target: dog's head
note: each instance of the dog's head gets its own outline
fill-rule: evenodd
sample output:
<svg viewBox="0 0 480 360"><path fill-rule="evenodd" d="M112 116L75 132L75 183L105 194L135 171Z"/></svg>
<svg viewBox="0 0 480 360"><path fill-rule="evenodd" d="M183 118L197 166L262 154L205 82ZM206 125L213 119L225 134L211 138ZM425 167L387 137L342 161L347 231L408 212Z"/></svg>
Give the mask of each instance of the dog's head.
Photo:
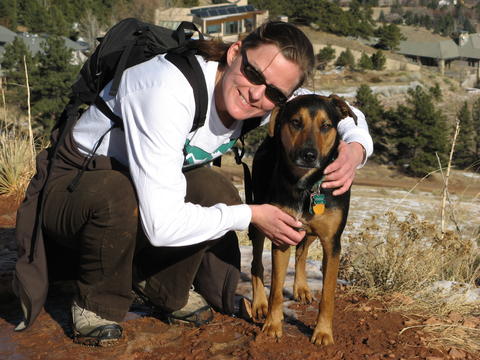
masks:
<svg viewBox="0 0 480 360"><path fill-rule="evenodd" d="M269 127L269 136L274 137L281 143L286 159L292 169L297 175L301 176L312 169L323 169L331 160L336 151L339 140L337 129L338 122L349 115L356 121L356 116L344 100L335 95L327 97L318 95L301 95L291 100L283 106L272 111Z"/></svg>

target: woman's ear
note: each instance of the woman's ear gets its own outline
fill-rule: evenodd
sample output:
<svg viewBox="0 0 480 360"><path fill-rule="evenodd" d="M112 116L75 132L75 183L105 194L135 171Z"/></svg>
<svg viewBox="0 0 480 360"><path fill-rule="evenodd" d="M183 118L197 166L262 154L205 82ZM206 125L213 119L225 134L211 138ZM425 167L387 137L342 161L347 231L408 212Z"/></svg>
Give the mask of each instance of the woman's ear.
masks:
<svg viewBox="0 0 480 360"><path fill-rule="evenodd" d="M231 45L227 51L227 62L228 66L232 66L231 65L237 56L239 56L242 43L241 41L237 41Z"/></svg>
<svg viewBox="0 0 480 360"><path fill-rule="evenodd" d="M275 123L276 125L276 119L279 113L280 107L277 106L271 111L268 129L268 134L270 137L274 137L275 133L275 127L276 129Z"/></svg>

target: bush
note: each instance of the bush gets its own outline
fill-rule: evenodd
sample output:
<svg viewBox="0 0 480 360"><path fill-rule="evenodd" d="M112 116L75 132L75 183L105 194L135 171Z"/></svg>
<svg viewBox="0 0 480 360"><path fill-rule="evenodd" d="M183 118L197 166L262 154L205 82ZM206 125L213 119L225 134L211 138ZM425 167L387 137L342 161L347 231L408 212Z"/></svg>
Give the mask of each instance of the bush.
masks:
<svg viewBox="0 0 480 360"><path fill-rule="evenodd" d="M336 66L343 66L352 69L355 67L355 60L353 55L350 49L344 50L346 51L341 52L335 63Z"/></svg>
<svg viewBox="0 0 480 360"><path fill-rule="evenodd" d="M362 54L357 64L360 69L367 70L372 70L373 68L373 63L371 59L366 53L362 53Z"/></svg>
<svg viewBox="0 0 480 360"><path fill-rule="evenodd" d="M374 70L383 70L385 66L386 61L386 57L385 56L381 50L378 50L378 51L373 54L372 53L371 60L373 67Z"/></svg>
<svg viewBox="0 0 480 360"><path fill-rule="evenodd" d="M24 133L18 133L17 131L7 128L0 129L0 194L14 196L18 198L22 198L31 177L34 173L34 153L28 135Z"/></svg>
<svg viewBox="0 0 480 360"><path fill-rule="evenodd" d="M321 70L325 69L325 68L328 64L330 62L335 59L335 49L332 48L331 45L327 45L326 47L322 48L316 56L317 66L318 69Z"/></svg>

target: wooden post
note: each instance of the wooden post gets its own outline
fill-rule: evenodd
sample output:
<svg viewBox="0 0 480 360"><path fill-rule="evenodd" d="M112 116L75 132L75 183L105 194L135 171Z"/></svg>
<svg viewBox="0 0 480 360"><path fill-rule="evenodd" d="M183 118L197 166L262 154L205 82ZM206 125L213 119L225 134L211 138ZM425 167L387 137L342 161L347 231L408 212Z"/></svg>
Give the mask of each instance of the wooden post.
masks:
<svg viewBox="0 0 480 360"><path fill-rule="evenodd" d="M455 144L456 144L456 140L460 130L460 121L461 120L457 119L455 131L451 148L449 158L449 160L447 168L447 172L444 179L444 186L442 199L441 216L441 228L442 236L445 232L445 210L448 192L448 185L451 167Z"/></svg>
<svg viewBox="0 0 480 360"><path fill-rule="evenodd" d="M34 149L33 130L32 132L31 114L30 93L29 82L27 65L25 56L23 56L23 60L24 64L25 74L27 93L27 102L28 116L29 134L30 146L31 156L32 162L35 158Z"/></svg>

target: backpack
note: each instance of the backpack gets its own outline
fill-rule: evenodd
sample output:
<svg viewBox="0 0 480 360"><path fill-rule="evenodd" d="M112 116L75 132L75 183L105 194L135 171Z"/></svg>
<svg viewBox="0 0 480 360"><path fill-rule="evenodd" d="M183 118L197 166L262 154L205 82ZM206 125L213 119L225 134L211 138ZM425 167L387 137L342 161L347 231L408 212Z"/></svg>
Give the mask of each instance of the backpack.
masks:
<svg viewBox="0 0 480 360"><path fill-rule="evenodd" d="M119 127L123 127L122 120L111 111L99 95L100 91L112 80L112 85L109 92L110 96L115 96L124 70L128 68L148 60L159 54L168 53L166 58L179 68L185 76L194 90L196 109L193 130L203 125L205 120L207 105L207 91L203 73L195 57L195 51L187 49L185 45L194 32L198 32L201 40L203 36L194 24L190 22L182 22L175 31L162 27L142 22L132 17L121 21L110 29L103 38L99 39L100 43L94 52L85 63L80 71L80 77L72 86L73 95L84 104L90 105L94 104Z"/></svg>

